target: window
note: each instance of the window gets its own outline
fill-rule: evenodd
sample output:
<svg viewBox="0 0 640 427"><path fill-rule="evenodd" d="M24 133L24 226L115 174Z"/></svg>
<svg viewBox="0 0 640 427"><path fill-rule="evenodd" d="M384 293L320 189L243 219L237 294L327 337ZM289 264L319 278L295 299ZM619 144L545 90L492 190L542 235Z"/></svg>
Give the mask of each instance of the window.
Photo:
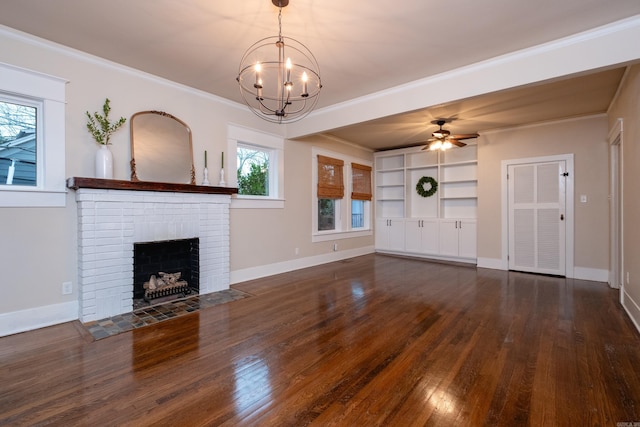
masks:
<svg viewBox="0 0 640 427"><path fill-rule="evenodd" d="M344 197L344 188L343 169L344 161L330 157L319 155L317 157L317 180L318 216L318 231L324 231L340 229L340 227L336 227L336 221L339 221L339 200Z"/></svg>
<svg viewBox="0 0 640 427"><path fill-rule="evenodd" d="M284 208L284 143L281 137L249 129L235 125L228 125L228 151L235 154L232 162L225 167L234 172L226 174L231 187L237 186L239 190L238 196L233 198L231 204L231 208Z"/></svg>
<svg viewBox="0 0 640 427"><path fill-rule="evenodd" d="M351 225L352 229L363 228L368 227L368 220L365 216L365 211L372 198L371 181L371 166L364 165L356 163L351 163L352 179L352 193L351 197L352 201L351 206Z"/></svg>
<svg viewBox="0 0 640 427"><path fill-rule="evenodd" d="M348 156L336 153L325 152L314 148L312 152L313 156L314 192L313 223L313 235L312 241L320 241L354 237L371 234L370 218L371 214L371 166L364 165L362 161L352 162ZM351 192L344 192L346 182L351 189Z"/></svg>
<svg viewBox="0 0 640 427"><path fill-rule="evenodd" d="M270 171L269 164L270 152L266 150L245 145L238 144L237 149L237 169L238 195L269 196L269 185L270 181L269 176Z"/></svg>
<svg viewBox="0 0 640 427"><path fill-rule="evenodd" d="M48 207L65 206L66 198L65 171L65 80L0 63L0 193L0 207Z"/></svg>
<svg viewBox="0 0 640 427"><path fill-rule="evenodd" d="M37 150L37 117L41 110L41 105L37 103L26 105L26 101L0 95L0 185L37 186L36 176Z"/></svg>
<svg viewBox="0 0 640 427"><path fill-rule="evenodd" d="M318 231L336 230L336 210L337 204L339 207L339 201L334 199L328 199L324 198L322 199L318 199Z"/></svg>
<svg viewBox="0 0 640 427"><path fill-rule="evenodd" d="M364 218L365 202L361 200L352 200L351 217L351 225L352 229L360 228L364 228L365 226Z"/></svg>

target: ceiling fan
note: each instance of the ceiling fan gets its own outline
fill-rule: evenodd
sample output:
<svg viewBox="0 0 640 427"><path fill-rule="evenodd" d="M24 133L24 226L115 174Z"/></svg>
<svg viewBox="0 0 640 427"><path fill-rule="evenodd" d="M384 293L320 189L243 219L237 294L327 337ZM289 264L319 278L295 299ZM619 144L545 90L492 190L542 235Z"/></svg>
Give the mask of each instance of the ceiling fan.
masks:
<svg viewBox="0 0 640 427"><path fill-rule="evenodd" d="M421 149L424 150L441 150L443 151L453 147L451 146L463 147L467 145L460 140L476 138L480 135L476 133L470 134L465 134L451 135L450 131L442 128L443 125L453 120L451 119L438 119L433 121L430 123L439 125L439 129L432 133L432 137L427 140L427 145Z"/></svg>

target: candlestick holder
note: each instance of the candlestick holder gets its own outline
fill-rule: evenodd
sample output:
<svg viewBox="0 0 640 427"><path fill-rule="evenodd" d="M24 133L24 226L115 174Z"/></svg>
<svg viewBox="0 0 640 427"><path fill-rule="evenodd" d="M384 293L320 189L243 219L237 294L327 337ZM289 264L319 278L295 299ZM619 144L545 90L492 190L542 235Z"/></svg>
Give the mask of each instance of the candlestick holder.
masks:
<svg viewBox="0 0 640 427"><path fill-rule="evenodd" d="M226 186L225 177L224 169L223 167L220 171L220 177L219 186Z"/></svg>
<svg viewBox="0 0 640 427"><path fill-rule="evenodd" d="M205 167L203 171L203 180L201 185L205 186L209 186L210 184L209 180L208 179L208 169Z"/></svg>

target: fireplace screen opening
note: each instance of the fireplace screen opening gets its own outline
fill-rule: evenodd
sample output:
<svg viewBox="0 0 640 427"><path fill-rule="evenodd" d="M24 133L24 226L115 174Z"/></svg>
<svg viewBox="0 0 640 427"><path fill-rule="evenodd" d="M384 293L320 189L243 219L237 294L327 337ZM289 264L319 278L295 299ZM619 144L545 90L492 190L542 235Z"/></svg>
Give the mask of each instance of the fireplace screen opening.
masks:
<svg viewBox="0 0 640 427"><path fill-rule="evenodd" d="M191 294L199 294L199 238L172 240L154 242L134 243L134 261L133 265L134 283L134 307L181 298Z"/></svg>

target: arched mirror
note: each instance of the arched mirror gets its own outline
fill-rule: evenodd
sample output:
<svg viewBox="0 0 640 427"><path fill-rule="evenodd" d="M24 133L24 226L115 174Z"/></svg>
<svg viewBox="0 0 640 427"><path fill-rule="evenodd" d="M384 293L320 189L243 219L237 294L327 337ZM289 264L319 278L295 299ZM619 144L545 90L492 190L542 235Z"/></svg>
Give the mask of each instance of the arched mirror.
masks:
<svg viewBox="0 0 640 427"><path fill-rule="evenodd" d="M195 170L193 162L191 129L184 122L168 113L156 111L143 111L134 114L131 118L130 124L131 140L131 180L187 184L195 184Z"/></svg>

